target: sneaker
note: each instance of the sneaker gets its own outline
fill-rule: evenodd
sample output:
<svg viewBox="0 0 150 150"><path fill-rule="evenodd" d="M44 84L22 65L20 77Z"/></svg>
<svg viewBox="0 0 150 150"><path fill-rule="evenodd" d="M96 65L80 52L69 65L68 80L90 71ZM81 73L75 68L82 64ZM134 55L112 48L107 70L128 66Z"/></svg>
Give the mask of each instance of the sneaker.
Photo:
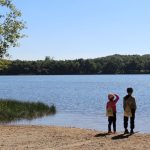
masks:
<svg viewBox="0 0 150 150"><path fill-rule="evenodd" d="M108 134L112 134L112 131L108 131Z"/></svg>
<svg viewBox="0 0 150 150"><path fill-rule="evenodd" d="M134 134L133 128L132 130L131 128L130 134Z"/></svg>
<svg viewBox="0 0 150 150"><path fill-rule="evenodd" d="M129 133L128 129L125 129L124 134L129 134Z"/></svg>

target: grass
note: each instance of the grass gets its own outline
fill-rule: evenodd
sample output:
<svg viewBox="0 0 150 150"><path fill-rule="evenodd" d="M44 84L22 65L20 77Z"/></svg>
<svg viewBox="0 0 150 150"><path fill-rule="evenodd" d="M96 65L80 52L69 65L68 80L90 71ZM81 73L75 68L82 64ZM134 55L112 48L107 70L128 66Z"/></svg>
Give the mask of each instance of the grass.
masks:
<svg viewBox="0 0 150 150"><path fill-rule="evenodd" d="M0 122L9 122L22 119L32 119L56 113L56 109L54 105L49 106L43 103L39 102L23 102L15 100L7 99L0 99Z"/></svg>

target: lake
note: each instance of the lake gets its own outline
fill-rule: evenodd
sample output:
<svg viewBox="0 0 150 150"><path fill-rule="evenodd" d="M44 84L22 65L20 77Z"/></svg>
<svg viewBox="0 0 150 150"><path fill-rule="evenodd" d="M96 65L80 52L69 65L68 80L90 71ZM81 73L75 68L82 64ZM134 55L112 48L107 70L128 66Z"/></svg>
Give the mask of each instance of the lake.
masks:
<svg viewBox="0 0 150 150"><path fill-rule="evenodd" d="M122 105L123 101L123 96L125 96L127 87L134 87L134 95L136 99L137 103L136 124L135 130L144 133L150 133L150 91L149 93L150 85L150 75L69 75L61 76L57 75L55 76L0 76L0 98L11 98L26 101L40 101L50 105L50 104L54 104L57 108L57 113L53 116L49 116L28 121L24 120L10 123L13 124L18 124L41 125L51 125L71 127L90 128L90 129L103 130L107 131L107 118L105 114L105 108L107 101L107 97L108 93L113 92L119 94L120 98L119 102L117 104L117 131L123 131L123 109Z"/></svg>

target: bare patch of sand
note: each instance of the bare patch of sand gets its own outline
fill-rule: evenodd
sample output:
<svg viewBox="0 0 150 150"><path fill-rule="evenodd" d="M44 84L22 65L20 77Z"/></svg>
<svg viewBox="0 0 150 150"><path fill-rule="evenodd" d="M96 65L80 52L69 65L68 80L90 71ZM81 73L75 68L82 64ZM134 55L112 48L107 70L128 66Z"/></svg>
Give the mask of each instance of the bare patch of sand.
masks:
<svg viewBox="0 0 150 150"><path fill-rule="evenodd" d="M89 130L74 128L55 127L51 126L0 126L0 149L3 150L35 150L33 149L40 150L149 150L150 148L150 134L141 134L137 133L133 135L124 135L120 133L112 135L108 135L102 132L97 131L93 130Z"/></svg>

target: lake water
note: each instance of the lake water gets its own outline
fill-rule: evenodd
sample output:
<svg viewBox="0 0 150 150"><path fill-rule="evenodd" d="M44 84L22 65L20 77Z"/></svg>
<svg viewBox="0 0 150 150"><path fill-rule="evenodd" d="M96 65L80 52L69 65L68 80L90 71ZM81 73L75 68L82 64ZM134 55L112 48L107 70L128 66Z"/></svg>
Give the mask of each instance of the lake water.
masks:
<svg viewBox="0 0 150 150"><path fill-rule="evenodd" d="M11 98L26 101L40 101L50 105L53 104L57 107L57 111L56 115L35 119L30 121L22 120L17 122L13 122L10 124L19 124L42 125L53 125L70 127L74 127L87 128L101 130L107 130L107 118L105 115L105 106L107 102L107 93L114 92L120 95L120 99L117 105L117 130L120 131L124 130L123 127L123 107L122 109L123 96L126 95L126 87L134 87L134 95L137 101L137 107L138 107L136 115L136 126L135 131L139 131L143 133L150 133L150 75L78 75L73 75L71 76L0 76L0 98Z"/></svg>

